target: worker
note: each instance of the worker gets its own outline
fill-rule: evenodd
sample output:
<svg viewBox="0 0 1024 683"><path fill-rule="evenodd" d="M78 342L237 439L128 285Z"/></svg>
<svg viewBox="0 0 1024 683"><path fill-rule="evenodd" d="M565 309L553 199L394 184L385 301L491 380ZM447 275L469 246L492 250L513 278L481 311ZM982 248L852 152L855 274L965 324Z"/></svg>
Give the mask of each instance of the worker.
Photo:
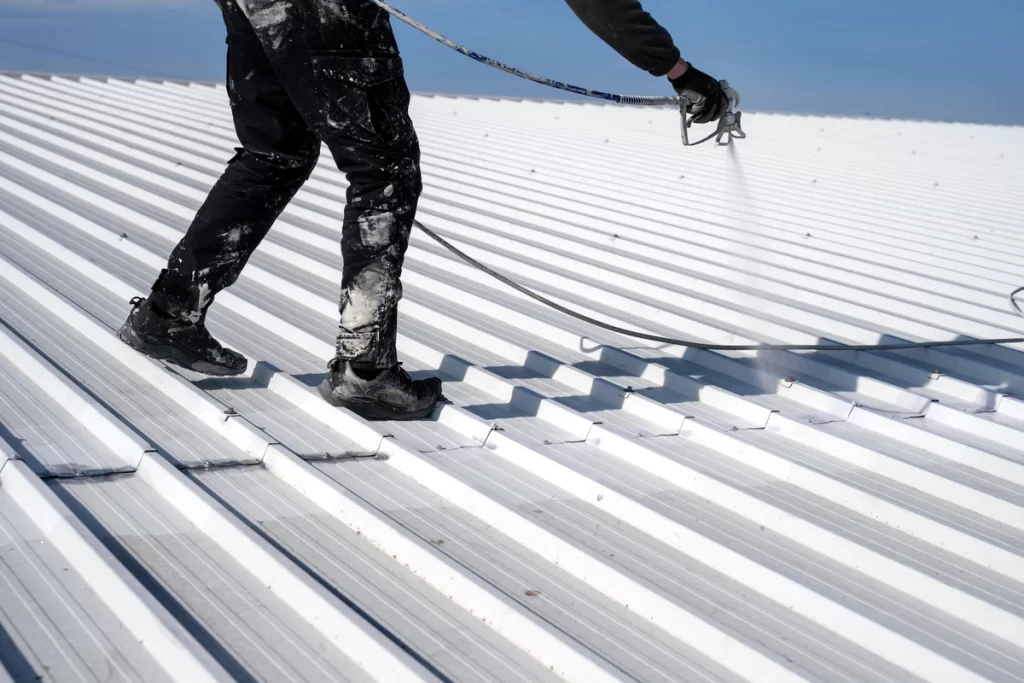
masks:
<svg viewBox="0 0 1024 683"><path fill-rule="evenodd" d="M319 391L327 401L369 419L418 419L430 415L443 394L440 378L412 379L399 363L396 344L403 261L422 188L419 144L409 112L410 98L389 14L369 0L217 0L227 29L227 93L240 145L153 284L148 298L135 297L128 318L119 332L120 339L142 353L202 374L222 376L244 374L248 362L242 354L222 346L205 327L206 314L216 295L236 281L245 264L317 164L323 142L348 181L341 241L343 261L336 350ZM693 108L698 124L713 121L725 113L729 103L719 83L683 60L668 33L634 0L565 0L582 22L629 61L656 77L667 77L676 91L697 102Z"/></svg>

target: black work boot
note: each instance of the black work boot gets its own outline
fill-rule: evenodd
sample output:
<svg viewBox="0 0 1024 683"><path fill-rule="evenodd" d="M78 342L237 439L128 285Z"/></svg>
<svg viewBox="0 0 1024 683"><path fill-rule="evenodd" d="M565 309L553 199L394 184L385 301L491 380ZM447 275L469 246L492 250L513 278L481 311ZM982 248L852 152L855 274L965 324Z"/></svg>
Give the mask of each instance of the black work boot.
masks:
<svg viewBox="0 0 1024 683"><path fill-rule="evenodd" d="M443 399L441 379L413 380L399 363L384 371L355 368L349 363L340 359L330 361L328 375L319 386L319 390L324 399L333 405L345 408L368 420L415 420L427 417L431 414L439 401Z"/></svg>
<svg viewBox="0 0 1024 683"><path fill-rule="evenodd" d="M230 376L244 373L247 367L247 359L236 351L226 349L208 332L202 319L195 323L168 315L156 308L150 300L137 297L131 300L133 309L117 335L122 341L147 356L173 364L201 374L220 376Z"/></svg>

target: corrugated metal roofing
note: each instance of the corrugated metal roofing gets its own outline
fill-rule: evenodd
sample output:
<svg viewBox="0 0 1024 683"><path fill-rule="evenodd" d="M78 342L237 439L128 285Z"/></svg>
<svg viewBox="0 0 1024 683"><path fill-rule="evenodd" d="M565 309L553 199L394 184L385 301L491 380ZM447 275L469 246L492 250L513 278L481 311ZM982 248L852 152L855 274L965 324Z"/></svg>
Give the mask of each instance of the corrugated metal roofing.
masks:
<svg viewBox="0 0 1024 683"><path fill-rule="evenodd" d="M312 391L333 349L344 180L327 156L210 319L213 333L251 358L248 376L208 379L150 362L115 339L130 297L145 292L236 144L223 89L195 84L12 75L0 76L0 652L0 680L533 681L1021 681L1024 668L1024 407L1024 355L1008 347L861 353L716 353L657 346L606 333L541 307L451 257L418 231L408 256L399 350L411 371L444 373L450 400L431 421L372 425L324 404ZM857 343L1024 335L1004 297L1024 280L1024 128L752 114L735 149L680 147L676 113L590 105L417 96L412 107L423 145L426 189L419 216L477 258L558 301L613 323L711 342Z"/></svg>

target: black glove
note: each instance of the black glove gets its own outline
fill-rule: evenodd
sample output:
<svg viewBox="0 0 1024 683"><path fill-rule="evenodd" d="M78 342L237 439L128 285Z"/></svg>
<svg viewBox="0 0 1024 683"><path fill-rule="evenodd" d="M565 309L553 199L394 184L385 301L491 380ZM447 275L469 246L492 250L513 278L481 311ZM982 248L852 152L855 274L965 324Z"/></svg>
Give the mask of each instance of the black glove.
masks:
<svg viewBox="0 0 1024 683"><path fill-rule="evenodd" d="M719 81L713 78L691 65L683 75L670 81L676 92L690 103L687 110L695 115L693 122L702 124L714 121L720 118L728 111L729 101Z"/></svg>

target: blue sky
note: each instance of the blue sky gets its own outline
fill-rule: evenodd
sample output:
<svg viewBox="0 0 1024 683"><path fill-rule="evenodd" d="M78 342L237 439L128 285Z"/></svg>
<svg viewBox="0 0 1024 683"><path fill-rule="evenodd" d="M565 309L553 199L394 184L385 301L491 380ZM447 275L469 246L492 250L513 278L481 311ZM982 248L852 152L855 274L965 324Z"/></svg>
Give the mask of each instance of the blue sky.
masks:
<svg viewBox="0 0 1024 683"><path fill-rule="evenodd" d="M718 78L726 78L742 93L744 109L886 116L1024 124L1024 52L1019 48L1024 20L1022 0L976 0L967 3L942 0L747 0L688 2L684 0L645 0L644 6L673 33L686 58ZM224 30L214 0L0 0L0 69L117 75L160 75L203 80L223 80ZM587 87L634 94L667 94L665 83L633 68L579 24L562 0L395 0L396 6L457 41L490 56L534 72ZM396 23L411 88L420 91L562 97L559 93L479 65ZM85 61L70 55L89 56L101 62Z"/></svg>

